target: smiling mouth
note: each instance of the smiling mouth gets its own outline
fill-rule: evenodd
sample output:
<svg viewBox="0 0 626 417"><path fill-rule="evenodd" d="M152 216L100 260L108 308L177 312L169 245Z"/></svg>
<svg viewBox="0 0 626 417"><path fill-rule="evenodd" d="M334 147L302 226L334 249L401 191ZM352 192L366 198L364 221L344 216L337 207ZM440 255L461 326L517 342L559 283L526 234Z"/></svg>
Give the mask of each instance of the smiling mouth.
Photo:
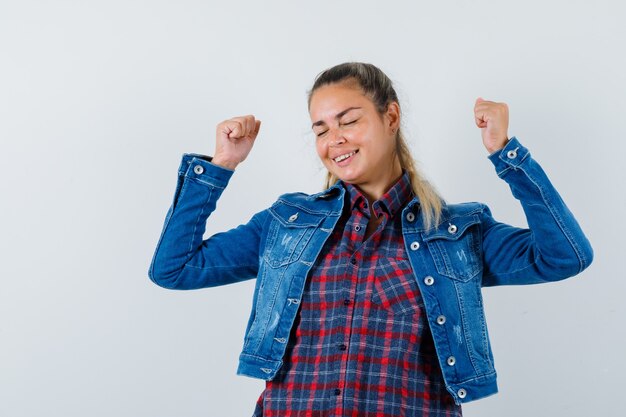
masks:
<svg viewBox="0 0 626 417"><path fill-rule="evenodd" d="M357 150L350 152L339 156L335 158L333 158L334 161L338 163L354 155L359 151Z"/></svg>

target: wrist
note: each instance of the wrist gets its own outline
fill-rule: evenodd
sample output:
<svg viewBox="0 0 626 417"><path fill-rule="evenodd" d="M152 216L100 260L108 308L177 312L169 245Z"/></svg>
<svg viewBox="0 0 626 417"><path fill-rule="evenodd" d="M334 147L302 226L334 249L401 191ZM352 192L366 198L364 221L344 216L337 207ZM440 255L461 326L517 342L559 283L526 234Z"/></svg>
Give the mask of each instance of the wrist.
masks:
<svg viewBox="0 0 626 417"><path fill-rule="evenodd" d="M506 145L509 141L509 140L508 136L505 140L493 146L487 147L486 148L490 155L502 150Z"/></svg>
<svg viewBox="0 0 626 417"><path fill-rule="evenodd" d="M231 170L235 170L235 169L238 164L238 163L221 157L221 156L217 155L212 158L211 163Z"/></svg>

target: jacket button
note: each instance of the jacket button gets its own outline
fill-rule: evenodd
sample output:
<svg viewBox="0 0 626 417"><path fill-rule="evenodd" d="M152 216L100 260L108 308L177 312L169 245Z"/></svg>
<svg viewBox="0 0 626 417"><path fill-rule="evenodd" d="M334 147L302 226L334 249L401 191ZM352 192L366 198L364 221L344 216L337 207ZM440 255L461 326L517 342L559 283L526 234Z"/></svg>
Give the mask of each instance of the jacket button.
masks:
<svg viewBox="0 0 626 417"><path fill-rule="evenodd" d="M410 212L408 213L407 213L406 217L407 221L412 222L415 220L415 216L414 213Z"/></svg>
<svg viewBox="0 0 626 417"><path fill-rule="evenodd" d="M297 219L298 215L298 213L294 213L296 214L291 215L288 219L289 222L293 222Z"/></svg>
<svg viewBox="0 0 626 417"><path fill-rule="evenodd" d="M448 232L451 234L457 233L456 232L457 230L457 226L453 224L450 224L448 228Z"/></svg>
<svg viewBox="0 0 626 417"><path fill-rule="evenodd" d="M456 361L456 360L454 356L451 356L447 358L447 363L450 367L451 366L455 365Z"/></svg>
<svg viewBox="0 0 626 417"><path fill-rule="evenodd" d="M428 276L424 278L424 283L429 286L433 285L434 281L434 278L432 276Z"/></svg>
<svg viewBox="0 0 626 417"><path fill-rule="evenodd" d="M197 174L202 174L204 172L204 168L200 165L195 165L194 168L194 172Z"/></svg>
<svg viewBox="0 0 626 417"><path fill-rule="evenodd" d="M437 324L442 325L446 322L446 317L443 315L439 315L436 320Z"/></svg>
<svg viewBox="0 0 626 417"><path fill-rule="evenodd" d="M418 249L420 246L419 242L415 241L410 244L410 249L414 251Z"/></svg>
<svg viewBox="0 0 626 417"><path fill-rule="evenodd" d="M460 399L461 397L461 399L465 398L467 394L465 389L461 388L462 389L459 389L457 393Z"/></svg>
<svg viewBox="0 0 626 417"><path fill-rule="evenodd" d="M507 152L507 157L510 159L515 159L517 156L516 148L515 150L511 150Z"/></svg>

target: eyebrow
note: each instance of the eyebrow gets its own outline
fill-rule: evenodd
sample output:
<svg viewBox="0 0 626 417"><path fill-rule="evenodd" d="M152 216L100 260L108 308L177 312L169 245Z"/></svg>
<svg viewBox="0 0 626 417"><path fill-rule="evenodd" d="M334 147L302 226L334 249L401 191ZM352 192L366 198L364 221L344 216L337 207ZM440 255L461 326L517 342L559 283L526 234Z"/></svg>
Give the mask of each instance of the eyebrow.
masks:
<svg viewBox="0 0 626 417"><path fill-rule="evenodd" d="M340 118L348 112L354 109L359 109L362 107L350 107L336 114L335 119L339 119ZM325 122L321 120L318 121L312 124L311 128L312 128L319 125L325 124Z"/></svg>

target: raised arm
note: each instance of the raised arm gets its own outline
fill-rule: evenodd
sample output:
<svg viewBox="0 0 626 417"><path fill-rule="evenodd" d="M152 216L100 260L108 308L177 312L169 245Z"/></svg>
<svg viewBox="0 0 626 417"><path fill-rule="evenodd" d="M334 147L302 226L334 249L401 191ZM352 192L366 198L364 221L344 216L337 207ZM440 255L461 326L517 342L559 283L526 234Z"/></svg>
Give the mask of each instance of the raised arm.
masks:
<svg viewBox="0 0 626 417"><path fill-rule="evenodd" d="M230 230L216 234L203 241L207 218L215 209L218 200L234 172L234 168L247 157L259 130L260 122L252 116L243 116L224 121L217 126L217 140L216 153L213 158L199 154L184 154L178 172L178 179L173 201L166 215L164 226L148 271L151 280L162 287L174 289L193 289L223 285L256 277L263 227L268 215L266 211L257 212L248 222Z"/></svg>
<svg viewBox="0 0 626 417"><path fill-rule="evenodd" d="M526 216L528 228L515 227L495 220L487 207L482 214L483 240L483 259L485 267L483 286L529 284L561 280L576 275L589 266L593 258L593 250L577 221L539 164L516 137L507 138L508 108L505 103L494 103L478 98L475 107L475 118L477 126L482 128L483 143L490 153L489 158L494 165L498 176L507 182L514 197L520 201Z"/></svg>
<svg viewBox="0 0 626 417"><path fill-rule="evenodd" d="M484 286L501 285L530 284L561 280L575 275L581 272L591 264L593 257L593 250L577 221L539 164L531 156L529 151L514 136L503 149L489 156L495 167L499 177L507 182L514 197L520 201L526 216L528 228L519 228L494 220L488 208L483 212L483 252L486 269L483 279Z"/></svg>

